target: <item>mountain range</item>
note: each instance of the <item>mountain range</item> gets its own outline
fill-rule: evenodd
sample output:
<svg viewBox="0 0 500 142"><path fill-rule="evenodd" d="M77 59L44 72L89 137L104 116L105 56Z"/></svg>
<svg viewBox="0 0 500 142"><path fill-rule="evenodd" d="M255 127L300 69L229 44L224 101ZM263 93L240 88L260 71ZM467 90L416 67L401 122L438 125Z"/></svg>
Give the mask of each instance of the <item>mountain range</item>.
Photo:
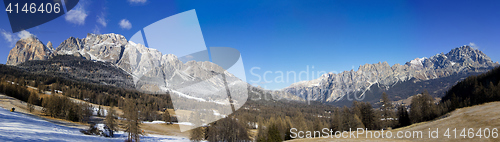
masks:
<svg viewBox="0 0 500 142"><path fill-rule="evenodd" d="M19 40L9 54L7 64L28 68L38 64L21 64L31 60L49 60L60 55L69 55L90 61L106 63L105 67L117 68L126 73L118 73L113 77L98 77L93 81L122 87L135 88L139 90L151 92L167 92L199 100L219 103L224 102L229 102L224 91L224 77L230 87L236 87L245 88L250 85L237 78L214 63L206 61L202 62L190 61L184 63L172 54L163 54L157 50L127 40L124 36L114 33L101 35L88 34L86 38L77 38L71 37L62 42L55 50L50 42L46 45L33 36ZM443 96L447 89L467 76L478 74L489 70L499 65L482 52L469 46L465 45L453 49L446 54L440 53L428 58L417 58L408 62L403 65L397 64L391 66L386 62L380 62L376 64L367 64L359 66L358 70L345 71L337 74L331 73L324 74L320 77L314 80L298 82L279 90L266 90L250 86L250 91L268 94L289 100L308 101L315 101L340 105L344 105L355 99L376 103L383 92L390 94L391 99L396 100L405 99L426 90L434 96L439 97ZM60 64L58 72L64 73L63 68L68 68L68 64ZM235 98L236 102L246 100L245 95L240 98ZM43 68L31 68L35 71L43 71ZM119 72L114 70L104 70L106 71ZM78 73L71 76L77 77Z"/></svg>
<svg viewBox="0 0 500 142"><path fill-rule="evenodd" d="M169 54L163 54L156 49L148 48L143 45L128 41L121 35L112 33L99 35L93 34L89 34L84 38L80 38L70 37L64 41L55 49L48 45L44 45L37 37L32 36L19 40L16 45L10 52L8 58L7 65L14 65L29 71L57 75L102 84L135 89L146 92L162 94L167 92L174 96L178 96L199 101L213 102L221 104L229 104L228 96L224 82L226 80L229 88L242 88L246 91L246 83L237 78L216 64L207 61L203 62L191 61L184 63L178 59L175 55ZM236 92L232 92L232 102L242 105L247 99L247 95L240 95Z"/></svg>
<svg viewBox="0 0 500 142"><path fill-rule="evenodd" d="M466 45L452 49L450 52L437 54L429 58L416 58L402 65L398 64L391 66L386 62L381 62L374 64L367 64L359 66L358 70L345 71L337 74L331 73L325 74L314 80L298 82L278 91L280 94L287 93L296 95L307 100L331 103L343 104L345 105L350 104L350 100L366 101L371 102L377 102L383 92L390 94L392 100L396 100L405 99L410 96L420 93L426 90L435 97L442 97L449 87L466 77L488 71L499 65L498 62L494 62L486 55L483 52Z"/></svg>

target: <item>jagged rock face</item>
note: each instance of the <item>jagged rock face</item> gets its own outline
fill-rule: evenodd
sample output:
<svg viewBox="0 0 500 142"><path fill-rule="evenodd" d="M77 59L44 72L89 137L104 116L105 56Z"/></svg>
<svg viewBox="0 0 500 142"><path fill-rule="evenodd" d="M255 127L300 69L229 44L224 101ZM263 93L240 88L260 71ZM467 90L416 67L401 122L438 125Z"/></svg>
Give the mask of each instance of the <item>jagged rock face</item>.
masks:
<svg viewBox="0 0 500 142"><path fill-rule="evenodd" d="M54 49L52 44L53 43L49 41L46 46L48 48L53 51Z"/></svg>
<svg viewBox="0 0 500 142"><path fill-rule="evenodd" d="M163 54L155 49L148 48L143 45L127 41L123 36L116 34L106 34L102 35L88 34L86 38L80 39L71 37L60 44L55 52L50 42L45 46L35 37L20 40L11 51L6 64L15 65L28 60L44 60L49 58L55 53L61 55L72 55L82 57L89 60L109 62L130 74L134 80L135 87L140 90L155 92L165 92L193 96L208 100L226 99L227 95L224 92L224 76L230 88L235 86L246 87L247 84L226 71L222 67L210 62L199 62L191 61L184 63L172 54ZM410 81L417 82L446 77L459 73L476 72L483 72L499 64L493 63L490 58L480 51L467 46L463 46L455 49L446 54L441 53L429 58L416 58L403 65L397 64L391 66L386 62L374 64L367 64L360 66L358 70L345 71L339 74L327 73L317 79L295 83L288 87L281 90L266 90L259 88L250 89L252 91L259 90L264 93L279 97L295 100L307 100L325 102L336 102L347 94L358 93L362 95L374 87L384 90L388 90L395 85Z"/></svg>
<svg viewBox="0 0 500 142"><path fill-rule="evenodd" d="M334 102L338 101L347 94L358 93L362 95L374 85L379 88L384 90L388 90L397 83L408 81L414 78L416 82L445 77L458 73L469 72L482 72L499 65L493 62L490 58L480 51L469 46L462 46L452 50L446 54L438 54L429 58L417 58L408 62L404 65L396 64L391 67L387 62L361 65L357 71L352 70L336 74L331 73L322 75L320 78L314 80L295 83L288 87L280 90L282 94L293 94L302 98L314 101L327 102Z"/></svg>
<svg viewBox="0 0 500 142"><path fill-rule="evenodd" d="M79 39L74 37L70 37L64 41L56 48L57 54L71 55L78 52L83 49L85 42L84 44L84 39Z"/></svg>
<svg viewBox="0 0 500 142"><path fill-rule="evenodd" d="M71 55L94 61L87 64L93 66L102 64L102 72L114 72L125 73L128 75L103 74L96 74L96 76L105 78L87 78L87 72L80 72L64 67L56 71L52 70L48 71L42 69L46 66L42 63L55 62L63 62L66 58L70 59L70 56L55 56L53 57L61 60L52 60L45 62L30 62L19 65L28 69L33 66L36 71L51 74L63 74L67 72L70 77L93 82L98 82L101 80L108 80L103 83L118 86L133 87L138 90L153 93L163 93L168 92L174 96L178 95L184 99L200 101L212 102L229 105L229 99L226 89L231 90L232 100L237 107L247 100L247 83L242 81L219 66L211 62L204 61L204 62L189 61L184 63L178 59L175 55L169 54L164 55L156 49L147 48L143 45L127 41L122 35L114 34L106 34L100 35L88 34L86 38L81 39L73 37L67 39L59 45L53 55ZM11 56L17 55L27 55L28 59L45 60L53 54L52 42L45 46L36 40L40 44L36 44L22 40L18 44L16 50L11 51ZM18 63L26 61L24 58L14 58L8 63ZM46 56L41 56L39 49L47 50ZM31 52L36 46L36 56L32 56ZM79 61L75 68L79 67ZM103 61L98 63L95 61ZM81 58L76 58L75 61Z"/></svg>
<svg viewBox="0 0 500 142"><path fill-rule="evenodd" d="M142 88L145 90L159 90L159 87L165 85L164 78L162 71L160 67L161 63L160 60L162 56L162 53L155 49L148 48L141 44L136 44L130 41L126 46L120 61L118 61L117 66L128 72L134 76L134 82L140 86L149 87L147 88Z"/></svg>
<svg viewBox="0 0 500 142"><path fill-rule="evenodd" d="M171 89L195 96L207 96L214 92L218 92L220 88L224 88L222 78L219 74L225 74L228 81L234 84L235 81L243 82L227 72L221 67L210 62L202 62L190 61L186 63L181 62L175 55L169 54L162 55L158 50L148 48L143 45L132 42L128 42L123 36L115 34L109 34L99 35L89 34L86 38L82 39L71 37L64 41L57 49L57 54L64 55L70 54L83 57L90 60L95 60L116 63L116 65L132 75L137 89L152 92L164 92ZM196 89L191 88L196 86ZM204 80L210 80L208 82Z"/></svg>
<svg viewBox="0 0 500 142"><path fill-rule="evenodd" d="M172 94L179 94L185 96L185 95L204 100L222 102L227 98L227 93L225 93L224 78L221 74L224 74L229 86L229 87L240 86L246 87L246 83L227 72L222 67L210 62L201 62L191 61L184 63L178 59L178 57L172 54L167 54L163 55L158 50L148 48L143 45L130 42L126 45L120 61L118 61L117 66L130 73L133 75L136 88L140 90L159 93L164 92L169 92ZM239 100L247 100L245 98Z"/></svg>
<svg viewBox="0 0 500 142"><path fill-rule="evenodd" d="M53 50L51 42L49 42L48 46L44 45L39 39L32 35L31 36L18 40L14 48L10 50L6 64L9 65L17 65L23 62L30 60L44 60L50 58L53 52Z"/></svg>
<svg viewBox="0 0 500 142"><path fill-rule="evenodd" d="M124 49L128 42L127 41L124 36L117 34L104 34L100 35L92 34L88 34L86 38L80 39L72 37L68 38L68 39L61 43L57 49L57 54L66 55L70 54L71 55L82 56L90 60L104 61L113 63L117 63L122 55Z"/></svg>

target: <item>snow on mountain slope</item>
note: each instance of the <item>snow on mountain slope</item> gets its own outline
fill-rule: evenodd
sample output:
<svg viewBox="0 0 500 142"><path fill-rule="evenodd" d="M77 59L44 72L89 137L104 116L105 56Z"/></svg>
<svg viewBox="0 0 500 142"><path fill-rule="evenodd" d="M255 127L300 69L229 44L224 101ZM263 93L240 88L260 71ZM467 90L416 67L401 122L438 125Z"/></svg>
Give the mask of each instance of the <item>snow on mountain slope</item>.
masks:
<svg viewBox="0 0 500 142"><path fill-rule="evenodd" d="M470 46L464 45L453 49L446 54L442 53L429 57L416 58L402 65L398 64L391 66L386 62L381 62L374 64L370 64L360 65L358 70L345 71L336 74L332 73L325 74L314 80L295 83L281 90L277 90L278 94L291 94L307 100L339 104L339 106L346 105L339 102L342 101L352 105L347 97L353 98L355 94L364 101L373 102L377 102L382 92L392 92L399 97L405 97L416 94L415 92L427 90L434 96L439 97L445 92L440 90L447 90L446 85L442 87L435 87L439 84L448 83L452 84L459 80L446 78L453 77L460 79L459 75L465 75L485 72L499 65L498 62L494 62L485 54L481 51ZM433 79L447 79L428 86L432 86L435 88L418 86L417 87L416 83L435 80ZM393 88L395 85L404 83L413 79L413 83L406 83L404 86ZM407 92L408 88L416 88L411 91ZM366 94L368 98L363 98Z"/></svg>
<svg viewBox="0 0 500 142"><path fill-rule="evenodd" d="M53 142L64 141L69 141L73 142L80 141L89 141L104 142L108 141L115 142L123 142L126 138L127 134L121 131L115 133L116 138L108 138L104 137L96 136L85 135L80 132L80 129L65 126L57 125L47 121L41 119L36 116L32 116L25 114L17 112L8 112L10 111L0 107L0 141L49 141ZM149 135L141 137L141 141L189 141L189 139L180 137L159 135Z"/></svg>

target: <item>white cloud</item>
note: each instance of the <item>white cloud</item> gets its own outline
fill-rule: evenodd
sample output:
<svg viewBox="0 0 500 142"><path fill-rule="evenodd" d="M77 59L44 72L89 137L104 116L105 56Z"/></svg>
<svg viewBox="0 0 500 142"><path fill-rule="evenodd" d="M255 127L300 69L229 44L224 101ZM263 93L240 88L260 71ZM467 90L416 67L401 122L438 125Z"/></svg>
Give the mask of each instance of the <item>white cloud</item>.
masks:
<svg viewBox="0 0 500 142"><path fill-rule="evenodd" d="M100 29L96 24L94 30L93 28L93 33L96 34L102 34L100 33Z"/></svg>
<svg viewBox="0 0 500 142"><path fill-rule="evenodd" d="M5 30L1 29L0 32L4 38L7 42L11 43L16 41L15 39L15 35L11 33L6 32Z"/></svg>
<svg viewBox="0 0 500 142"><path fill-rule="evenodd" d="M21 31L17 33L18 37L22 39L27 38L33 36L35 36L29 32L25 30L24 30L22 31Z"/></svg>
<svg viewBox="0 0 500 142"><path fill-rule="evenodd" d="M101 24L104 28L105 27L107 26L107 20L104 18L106 18L104 14L102 14L99 16L98 14L97 19L97 23Z"/></svg>
<svg viewBox="0 0 500 142"><path fill-rule="evenodd" d="M119 24L122 29L127 29L127 30L132 28L132 24L126 19L122 19L119 23Z"/></svg>
<svg viewBox="0 0 500 142"><path fill-rule="evenodd" d="M75 8L71 10L67 13L65 15L65 20L68 22L79 25L84 25L85 21L85 20L88 15L85 10L84 7L85 2L84 1L80 1L80 3Z"/></svg>
<svg viewBox="0 0 500 142"><path fill-rule="evenodd" d="M128 0L128 2L134 4L141 3L145 3L148 1L146 0Z"/></svg>
<svg viewBox="0 0 500 142"><path fill-rule="evenodd" d="M17 41L21 39L30 37L31 36L35 36L29 32L24 30L17 33L18 34L10 33L2 29L0 29L0 32L1 34L8 43L10 43L9 47L10 46L14 46Z"/></svg>
<svg viewBox="0 0 500 142"><path fill-rule="evenodd" d="M479 45L478 47L475 43L471 42L470 41L469 46L472 47L474 49L479 49Z"/></svg>

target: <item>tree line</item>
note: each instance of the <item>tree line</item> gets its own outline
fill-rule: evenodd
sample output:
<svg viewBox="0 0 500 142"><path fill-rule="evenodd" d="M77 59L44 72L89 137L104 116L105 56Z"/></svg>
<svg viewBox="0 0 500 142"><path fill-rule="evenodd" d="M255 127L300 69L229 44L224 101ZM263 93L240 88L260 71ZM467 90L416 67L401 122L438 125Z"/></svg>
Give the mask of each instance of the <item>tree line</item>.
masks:
<svg viewBox="0 0 500 142"><path fill-rule="evenodd" d="M456 109L496 101L500 101L500 67L495 67L495 68L483 74L470 76L452 86L446 93L439 102L435 102L426 90L421 94L415 96L412 100L410 106L399 106L397 113L399 120L399 127L407 126L415 123L434 120Z"/></svg>
<svg viewBox="0 0 500 142"><path fill-rule="evenodd" d="M29 86L37 88L41 94L48 91L55 95L55 90L62 91L64 96L79 99L88 102L100 105L109 106L113 104L122 109L126 104L124 99L133 99L137 101L141 112L141 119L145 121L157 120L161 119L161 115L157 112L168 108L173 109L172 101L168 93L162 94L146 94L132 89L128 89L107 85L83 82L61 77L38 73L29 72L14 66L0 65L0 92L20 100L27 102L30 95L30 93L27 88ZM40 101L34 103L36 105L42 105L43 98L40 98ZM10 84L11 82L15 82L15 84Z"/></svg>
<svg viewBox="0 0 500 142"><path fill-rule="evenodd" d="M327 105L316 102L312 102L310 105L291 101L273 101L259 100L257 101L249 100L236 112L223 119L217 121L205 127L197 128L191 131L191 140L223 141L227 138L239 137L238 141L252 140L259 141L277 141L290 140L290 129L293 128L304 131L321 131L324 127L336 131L343 131L351 129L364 128L371 130L379 130L384 128L397 126L397 121L383 121L383 118L395 118L396 109L392 105L386 94L384 94L386 100L382 101L384 108L374 108L369 102L360 102L354 101L352 107L338 107L331 105ZM230 121L235 124L230 127L218 127L222 121ZM246 132L252 129L257 129L257 134L253 135L239 133ZM209 130L218 130L218 133L210 133ZM220 133L232 134L234 135L220 135Z"/></svg>
<svg viewBox="0 0 500 142"><path fill-rule="evenodd" d="M451 87L441 101L437 101L425 90L421 93L413 96L409 105L401 104L393 104L385 92L380 99L381 108L375 108L368 102L358 102L354 101L351 107L337 107L314 102L310 105L284 101L271 101L261 100L257 101L249 100L235 113L229 116L247 130L253 129L257 129L258 133L250 138L256 141L281 141L291 139L290 134L290 129L293 128L304 131L320 131L324 128L328 128L336 131L345 131L350 129L365 128L369 130L377 130L391 128L404 127L416 123L434 120L458 108L470 106L500 100L500 68L498 67L490 71L476 76L470 76ZM197 140L220 141L225 139L209 139L211 134L204 131L213 127L211 125L206 128L198 128L192 131L192 139ZM251 91L249 95L250 96L255 92ZM258 124L258 127L253 126L252 124ZM226 129L226 131L235 131Z"/></svg>
<svg viewBox="0 0 500 142"><path fill-rule="evenodd" d="M245 141L251 138L257 141L278 141L291 139L289 133L290 128L295 128L306 131L319 131L323 128L341 131L351 128L364 128L375 130L392 127L402 127L425 121L430 121L456 109L488 102L500 100L500 71L498 67L488 72L477 76L471 76L458 83L449 89L444 97L438 102L426 91L414 96L410 105L393 105L385 93L381 96L381 108L374 108L369 102L353 102L352 107L337 107L330 105L325 105L318 102L313 102L309 105L307 104L285 101L248 100L238 111L225 118L210 124L209 126L193 130L192 139L197 140L219 141L228 139ZM31 73L22 74L23 70L11 69L14 74L4 74L9 71L4 65L0 65L0 81L0 92L24 101L31 102L30 104L46 106L45 112L52 116L60 118L70 118L76 121L84 121L85 117L72 114L76 112L85 112L85 107L70 103L63 97L38 98L36 93L31 93L24 87L19 86L28 85L45 86L39 88L52 88L49 90L63 90L63 95L101 104L106 105L114 104L126 111L127 128L129 132L140 132L140 128L135 127L139 120L156 120L160 119L169 120L170 114L158 112L163 108L171 108L171 101L168 95L155 95L143 94L139 92L110 86L76 82L58 77L39 78L34 75L30 78ZM247 132L251 129L257 129L257 136L250 136ZM140 133L129 135L130 139L135 139ZM253 95L260 90L249 91L249 96ZM24 77L15 76L15 74L28 75ZM55 105L47 102L62 102ZM168 104L161 104L164 100Z"/></svg>
<svg viewBox="0 0 500 142"><path fill-rule="evenodd" d="M138 125L143 121L161 120L172 121L177 119L168 113L167 108L173 108L169 94L160 94L158 95L146 94L133 90L106 85L81 82L64 78L43 74L31 73L12 66L0 65L0 92L6 95L27 102L28 111L32 111L37 106L43 106L42 113L51 117L86 123L90 121L90 118L93 114L93 106L87 103L71 101L70 97L82 100L88 102L106 106L117 106L125 112L122 116L124 125L123 129L129 133L128 138L129 141L138 141L142 131ZM105 123L112 131L117 131L117 119L118 115L115 114L114 107L111 107L107 112ZM52 92L45 97L39 97L47 91ZM30 86L39 91L31 91L27 88ZM62 94L57 93L56 90L62 91Z"/></svg>
<svg viewBox="0 0 500 142"><path fill-rule="evenodd" d="M487 72L479 75L470 76L463 80L459 82L448 90L445 95L442 99L440 103L446 104L447 110L450 111L460 108L485 103L487 102L500 101L500 67L497 67Z"/></svg>

